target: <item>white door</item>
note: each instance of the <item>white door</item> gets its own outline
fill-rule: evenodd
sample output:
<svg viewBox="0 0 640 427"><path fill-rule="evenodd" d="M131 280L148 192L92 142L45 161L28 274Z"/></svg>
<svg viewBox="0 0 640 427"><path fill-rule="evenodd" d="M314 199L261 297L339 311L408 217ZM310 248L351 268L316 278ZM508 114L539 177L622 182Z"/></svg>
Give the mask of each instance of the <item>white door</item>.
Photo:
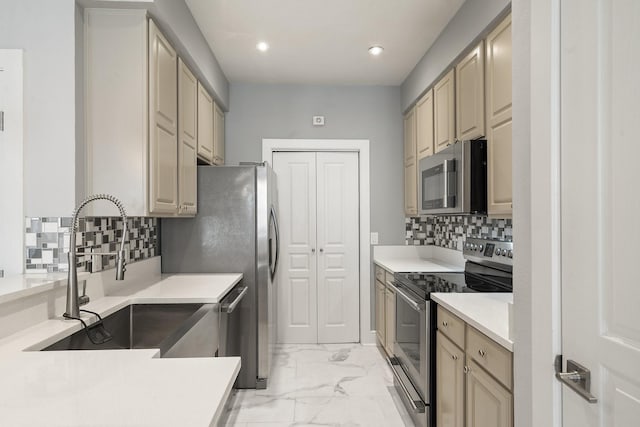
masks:
<svg viewBox="0 0 640 427"><path fill-rule="evenodd" d="M359 336L359 273L358 269L359 253L359 201L358 154L354 152L345 153L321 152L317 154L317 209L318 281L317 303L318 307L318 343L331 343L356 342Z"/></svg>
<svg viewBox="0 0 640 427"><path fill-rule="evenodd" d="M278 282L278 341L285 343L302 343L355 342L359 341L359 206L358 153L277 152L273 154L273 166L277 175L280 203L281 265Z"/></svg>
<svg viewBox="0 0 640 427"><path fill-rule="evenodd" d="M636 129L640 115L640 80L637 73L640 68L640 3L636 0L562 0L561 5L561 118L562 304L562 350L564 358L573 360L591 370L591 393L598 399L596 403L589 403L568 387L563 385L563 426L581 426L631 427L640 424L640 289L637 270L640 229L636 223L640 205L640 146Z"/></svg>
<svg viewBox="0 0 640 427"><path fill-rule="evenodd" d="M24 229L23 200L23 50L0 49L0 210L2 218L0 222L0 235L3 243L0 247L0 270L3 270L5 276L23 273L23 258L24 248L23 243Z"/></svg>

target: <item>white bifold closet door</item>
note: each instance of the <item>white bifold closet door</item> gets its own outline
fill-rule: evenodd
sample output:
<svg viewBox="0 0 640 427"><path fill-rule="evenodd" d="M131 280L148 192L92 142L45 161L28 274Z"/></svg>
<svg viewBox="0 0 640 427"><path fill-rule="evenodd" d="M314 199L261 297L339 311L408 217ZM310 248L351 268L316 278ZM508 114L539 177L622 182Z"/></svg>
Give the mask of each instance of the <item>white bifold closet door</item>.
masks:
<svg viewBox="0 0 640 427"><path fill-rule="evenodd" d="M359 341L359 190L358 152L278 152L273 154L274 169L278 177L278 188L280 204L282 267L279 271L277 324L279 341L283 343L339 343Z"/></svg>

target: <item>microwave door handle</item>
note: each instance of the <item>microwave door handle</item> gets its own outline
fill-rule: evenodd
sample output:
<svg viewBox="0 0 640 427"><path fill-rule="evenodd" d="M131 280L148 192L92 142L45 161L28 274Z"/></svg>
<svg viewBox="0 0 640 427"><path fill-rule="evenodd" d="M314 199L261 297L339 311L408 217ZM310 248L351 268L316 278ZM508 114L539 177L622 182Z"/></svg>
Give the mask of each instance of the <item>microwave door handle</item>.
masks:
<svg viewBox="0 0 640 427"><path fill-rule="evenodd" d="M444 186L443 199L443 208L449 208L448 204L449 196L448 192L449 190L449 160L444 160L443 163L443 178L444 176L443 182Z"/></svg>

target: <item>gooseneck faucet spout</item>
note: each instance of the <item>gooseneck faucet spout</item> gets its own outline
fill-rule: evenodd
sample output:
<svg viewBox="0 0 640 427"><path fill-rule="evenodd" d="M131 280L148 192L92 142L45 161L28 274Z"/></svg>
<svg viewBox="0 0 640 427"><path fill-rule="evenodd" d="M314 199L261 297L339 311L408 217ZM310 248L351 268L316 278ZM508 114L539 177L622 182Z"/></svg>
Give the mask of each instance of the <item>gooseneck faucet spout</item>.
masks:
<svg viewBox="0 0 640 427"><path fill-rule="evenodd" d="M76 248L76 234L78 227L78 216L81 210L89 203L98 200L106 200L112 202L119 210L123 223L123 230L120 248L116 253L116 280L123 280L126 269L125 256L125 243L127 236L127 217L123 205L118 199L113 196L105 194L96 194L88 197L82 201L73 213L72 223L70 237L70 246L68 256L68 261L69 265L68 276L66 306L66 311L63 316L69 319L79 319L80 315L80 306L89 302L89 298L85 296L80 300L78 289L77 275ZM93 252L90 254L101 254Z"/></svg>

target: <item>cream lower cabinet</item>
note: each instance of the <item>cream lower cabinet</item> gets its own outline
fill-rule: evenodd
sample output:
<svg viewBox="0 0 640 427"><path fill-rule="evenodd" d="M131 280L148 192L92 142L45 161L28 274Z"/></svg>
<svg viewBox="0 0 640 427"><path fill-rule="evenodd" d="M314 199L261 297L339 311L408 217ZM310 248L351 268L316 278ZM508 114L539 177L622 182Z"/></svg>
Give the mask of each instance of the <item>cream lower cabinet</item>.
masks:
<svg viewBox="0 0 640 427"><path fill-rule="evenodd" d="M436 418L438 427L513 427L512 364L512 354L508 351L439 305L437 310L438 328L436 343ZM464 325L464 333L461 337L458 325Z"/></svg>
<svg viewBox="0 0 640 427"><path fill-rule="evenodd" d="M86 177L85 188L87 194L108 193L121 200L129 216L152 216L169 217L178 215L181 202L180 188L185 189L184 200L188 205L195 203L192 156L193 142L190 136L179 141L180 131L193 133L193 124L185 123L182 128L179 121L178 80L185 77L184 69L179 73L177 53L144 10L122 10L85 8L85 107ZM109 204L95 203L87 207L87 214L95 216L118 216L117 210ZM179 186L179 174L185 179Z"/></svg>
<svg viewBox="0 0 640 427"><path fill-rule="evenodd" d="M512 214L512 67L512 50L511 15L509 15L487 36L486 43L486 114L487 158L487 188L488 198L487 209L489 215L495 215L508 216Z"/></svg>
<svg viewBox="0 0 640 427"><path fill-rule="evenodd" d="M385 314L385 294L386 288L384 284L378 280L376 280L375 289L375 293L376 297L375 302L375 310L376 314L375 318L376 324L376 333L379 344L383 347L385 347L386 341Z"/></svg>
<svg viewBox="0 0 640 427"><path fill-rule="evenodd" d="M386 284L393 279L393 273L375 264L375 311L376 333L378 343L385 351L389 356L393 355L393 345L395 341L395 307L396 297L395 290Z"/></svg>

